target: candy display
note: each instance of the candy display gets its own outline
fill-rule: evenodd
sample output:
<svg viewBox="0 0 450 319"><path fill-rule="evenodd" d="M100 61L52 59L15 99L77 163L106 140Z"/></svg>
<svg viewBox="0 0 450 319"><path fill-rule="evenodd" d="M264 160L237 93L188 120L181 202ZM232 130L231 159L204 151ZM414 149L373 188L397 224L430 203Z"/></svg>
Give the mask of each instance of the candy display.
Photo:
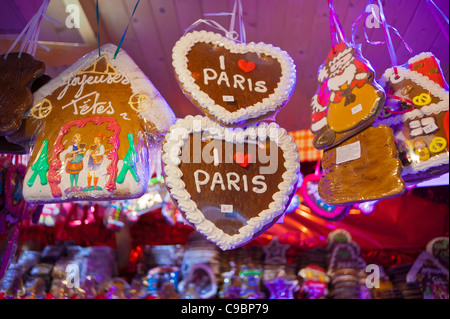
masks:
<svg viewBox="0 0 450 319"><path fill-rule="evenodd" d="M273 46L262 43L238 43L217 33L202 31L195 31L186 34L174 45L172 57L176 75L184 92L204 113L215 121L226 126L241 126L256 122L274 115L289 101L296 83L296 70L292 59L287 52Z"/></svg>
<svg viewBox="0 0 450 319"><path fill-rule="evenodd" d="M33 107L27 112L24 124L25 130L11 139L24 146L33 144L23 190L26 201L35 203L61 202L79 199L90 200L123 199L138 197L144 193L149 180L148 171L149 164L167 129L174 122L174 115L170 108L149 80L140 70L123 49L115 56L116 46L108 44L102 47L100 58L97 50L86 55L65 71L35 92Z"/></svg>
<svg viewBox="0 0 450 319"><path fill-rule="evenodd" d="M384 86L387 93L387 100L382 113L376 121L376 125L386 125L393 128L397 147L403 164L402 178L407 182L413 184L430 179L448 172L449 163L448 132L448 119L449 97L448 85L443 76L439 61L430 51L412 57L405 65L387 69L380 79L380 83Z"/></svg>
<svg viewBox="0 0 450 319"><path fill-rule="evenodd" d="M280 255L285 259L266 259L267 246L247 246L223 252L222 256L212 254L213 250L219 252L218 248L195 232L187 245L146 246L144 255L138 260L135 272L125 277L117 267L117 251L108 247L83 247L67 242L45 247L43 251L23 250L19 259L10 265L0 283L0 298L19 299L298 299L407 299L448 298L448 270L425 250L416 257L414 263L403 262L385 266L372 259L370 265L362 256L358 243L354 242L348 232L338 228L330 237L327 245L294 252L288 244L289 254L286 249ZM433 241L443 241L441 237Z"/></svg>
<svg viewBox="0 0 450 319"><path fill-rule="evenodd" d="M306 267L301 269L298 273L302 280L301 287L299 293L299 299L325 299L328 295L328 284L330 280L324 269L316 265L312 264Z"/></svg>

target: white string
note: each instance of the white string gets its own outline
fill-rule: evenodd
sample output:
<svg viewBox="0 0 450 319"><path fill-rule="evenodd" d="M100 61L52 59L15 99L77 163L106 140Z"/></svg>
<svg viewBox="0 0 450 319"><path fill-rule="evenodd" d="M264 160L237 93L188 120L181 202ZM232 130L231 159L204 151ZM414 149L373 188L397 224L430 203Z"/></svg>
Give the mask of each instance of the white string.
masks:
<svg viewBox="0 0 450 319"><path fill-rule="evenodd" d="M232 39L230 40L238 41L238 34L235 30L236 12L238 11L239 28L240 30L239 42L246 43L246 36L245 27L243 19L243 12L241 0L235 0L232 12L208 13L204 14L204 16L231 16L230 27L227 29L217 22L213 20L207 19L199 19L196 21L189 27L185 29L185 34L196 27L202 23L206 24L214 28L223 32L227 38Z"/></svg>
<svg viewBox="0 0 450 319"><path fill-rule="evenodd" d="M49 48L39 43L38 40L40 30L43 18L47 20L55 23L60 24L58 21L46 15L45 14L47 10L50 0L44 0L37 12L30 20L8 50L4 57L6 59L8 55L15 47L20 40L22 41L19 51L19 59L24 51L29 54L34 56L38 45L48 51L49 51Z"/></svg>

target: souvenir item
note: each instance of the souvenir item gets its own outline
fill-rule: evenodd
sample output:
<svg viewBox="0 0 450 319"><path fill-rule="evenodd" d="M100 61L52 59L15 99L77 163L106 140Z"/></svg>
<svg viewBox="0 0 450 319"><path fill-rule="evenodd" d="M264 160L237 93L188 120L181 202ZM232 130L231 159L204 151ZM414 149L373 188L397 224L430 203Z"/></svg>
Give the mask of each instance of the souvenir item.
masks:
<svg viewBox="0 0 450 319"><path fill-rule="evenodd" d="M44 63L36 59L30 54L22 52L22 53L15 52L4 55L0 55L0 111L2 115L0 118L0 136L10 135L19 129L22 123L22 117L32 103L32 94L30 87L34 80L44 73L45 69Z"/></svg>
<svg viewBox="0 0 450 319"><path fill-rule="evenodd" d="M330 280L329 276L326 274L325 270L320 267L316 265L309 265L306 267L301 269L298 274L302 279L299 294L299 299L323 299L327 297L328 293L328 284Z"/></svg>
<svg viewBox="0 0 450 319"><path fill-rule="evenodd" d="M420 284L423 294L424 299L449 299L449 270L443 266L430 254L426 251L423 251L418 257L409 271L406 278L408 283L413 283L417 282Z"/></svg>
<svg viewBox="0 0 450 319"><path fill-rule="evenodd" d="M222 274L223 280L220 291L219 292L219 298L226 299L239 299L240 297L241 285L241 280L235 268L234 268L229 271Z"/></svg>
<svg viewBox="0 0 450 319"><path fill-rule="evenodd" d="M393 129L397 146L403 165L402 178L409 184L415 184L441 175L449 171L448 123L449 101L449 91L441 70L439 61L432 53L426 52L413 57L404 65L387 69L380 80L380 84L384 86L387 96L387 100L383 110L375 125L387 125Z"/></svg>
<svg viewBox="0 0 450 319"><path fill-rule="evenodd" d="M286 264L287 262L286 254L287 250L291 247L289 245L281 244L278 239L277 237L274 237L269 244L263 247L263 252L264 250L265 254L264 264Z"/></svg>
<svg viewBox="0 0 450 319"><path fill-rule="evenodd" d="M12 261L15 256L18 244L19 236L19 231L18 227L13 227L9 232L5 242L0 253L0 281L5 276Z"/></svg>
<svg viewBox="0 0 450 319"><path fill-rule="evenodd" d="M362 270L365 271L366 267L366 263L360 256L360 250L359 245L353 242L352 244L348 243L341 243L336 245L332 251L327 272L328 275L332 277L338 275L343 274L342 269L352 269L351 274L356 273Z"/></svg>
<svg viewBox="0 0 450 319"><path fill-rule="evenodd" d="M335 148L324 151L322 162L323 174L318 185L318 192L323 201L331 205L349 205L357 203L395 197L404 193L405 185L401 177L402 164L399 158L391 128L385 126L371 127L350 138Z"/></svg>
<svg viewBox="0 0 450 319"><path fill-rule="evenodd" d="M287 103L291 96L296 82L296 70L292 59L284 50L262 43L238 43L217 33L202 31L195 31L186 34L175 44L172 55L175 74L184 92L195 105L199 107L201 111L215 121L225 126L241 126L256 122L274 115Z"/></svg>
<svg viewBox="0 0 450 319"><path fill-rule="evenodd" d="M298 289L298 280L290 280L287 276L283 269L281 270L274 279L270 280L264 282L265 287L266 286L270 293L269 299L294 299L294 293L296 289Z"/></svg>
<svg viewBox="0 0 450 319"><path fill-rule="evenodd" d="M274 123L270 124L262 123L242 129L224 128L206 117L196 116L178 120L170 129L163 145L163 158L166 185L174 202L185 218L197 231L224 250L236 248L250 241L276 222L288 206L296 190L300 167L297 146L290 135Z"/></svg>
<svg viewBox="0 0 450 319"><path fill-rule="evenodd" d="M179 267L156 267L149 270L146 277L147 285L147 295L151 296L156 297L162 293L164 294L168 294L178 286L179 274ZM170 283L171 287L167 286L164 288L164 283Z"/></svg>
<svg viewBox="0 0 450 319"><path fill-rule="evenodd" d="M109 44L100 48L101 56L97 50L86 55L65 71L35 92L33 106L26 114L23 133L7 137L23 145L33 145L25 179L23 193L26 200L33 203L60 202L78 200L105 200L135 198L141 196L146 190L148 183L149 162L156 153L165 133L174 120L174 114L156 89L125 51L121 50L115 56L116 46Z"/></svg>
<svg viewBox="0 0 450 319"><path fill-rule="evenodd" d="M241 283L240 298L245 299L265 299L265 294L261 290L261 283L262 271L255 269L250 269L246 270L242 270L240 273Z"/></svg>
<svg viewBox="0 0 450 319"><path fill-rule="evenodd" d="M311 130L314 135L313 146L320 150L329 149L339 144L370 126L375 120L381 111L385 98L384 90L374 81L374 72L368 61L363 58L359 49L341 42L335 45L330 52L324 64L320 66L318 75L319 87L311 102L312 112L312 119Z"/></svg>
<svg viewBox="0 0 450 319"><path fill-rule="evenodd" d="M187 278L182 281L178 287L179 291L183 292L182 295L186 295L186 293L192 297L196 296L200 299L207 299L215 297L217 293L217 285L215 276L211 268L204 264L194 264L190 269Z"/></svg>
<svg viewBox="0 0 450 319"><path fill-rule="evenodd" d="M435 257L441 265L448 269L449 267L449 237L439 237L432 240L428 243L426 247L426 251L431 255Z"/></svg>

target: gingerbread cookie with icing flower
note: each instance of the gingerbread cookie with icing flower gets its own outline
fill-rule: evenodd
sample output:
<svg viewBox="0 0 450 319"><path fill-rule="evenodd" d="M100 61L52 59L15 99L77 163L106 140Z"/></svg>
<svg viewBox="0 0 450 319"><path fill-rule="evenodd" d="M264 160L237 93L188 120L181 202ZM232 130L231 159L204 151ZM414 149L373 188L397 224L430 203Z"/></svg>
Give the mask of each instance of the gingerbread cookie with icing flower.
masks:
<svg viewBox="0 0 450 319"><path fill-rule="evenodd" d="M198 232L224 250L233 249L248 243L275 223L285 211L295 193L300 173L300 162L297 145L287 131L274 124L261 123L244 129L224 127L206 117L198 116L180 119L170 128L163 145L163 159L166 185L172 198L188 224L192 225Z"/></svg>
<svg viewBox="0 0 450 319"><path fill-rule="evenodd" d="M172 111L158 91L123 49L114 57L117 46L109 44L100 48L101 57L97 50L86 55L65 71L35 92L33 105L26 115L23 130L15 136L9 137L26 148L32 146L30 158L24 181L23 194L26 201L36 203L60 202L79 200L105 200L135 198L141 196L147 188L149 177L149 162L162 144L163 138L170 125L176 121Z"/></svg>
<svg viewBox="0 0 450 319"><path fill-rule="evenodd" d="M449 139L448 135L449 91L441 70L439 60L430 52L420 54L412 58L404 65L387 69L379 81L385 88L387 95L387 100L382 112L374 125L387 125L393 129L397 145L403 165L402 178L409 184L414 184L435 178L449 171Z"/></svg>
<svg viewBox="0 0 450 319"><path fill-rule="evenodd" d="M332 48L324 64L320 66L318 76L319 86L311 102L312 112L312 119L311 130L314 135L313 144L316 149L321 150L330 149L368 127L373 123L381 111L385 98L384 90L374 81L374 71L367 60L363 58L358 48L340 42Z"/></svg>
<svg viewBox="0 0 450 319"><path fill-rule="evenodd" d="M274 46L262 43L239 43L215 33L203 31L194 31L183 36L174 46L172 56L175 73L182 89L189 99L206 115L222 125L231 127L247 125L275 115L289 100L293 92L296 81L296 70L292 58L284 51Z"/></svg>

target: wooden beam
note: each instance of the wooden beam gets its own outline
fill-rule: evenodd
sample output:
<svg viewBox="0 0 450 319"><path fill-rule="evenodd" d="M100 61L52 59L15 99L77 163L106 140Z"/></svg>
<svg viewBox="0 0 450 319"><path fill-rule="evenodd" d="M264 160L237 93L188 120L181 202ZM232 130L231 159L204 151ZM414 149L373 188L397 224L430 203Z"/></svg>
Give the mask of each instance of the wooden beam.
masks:
<svg viewBox="0 0 450 319"><path fill-rule="evenodd" d="M57 66L55 67L72 65L74 63L84 55L96 49L96 46L91 46L83 44L53 42L39 41L44 45L50 49L50 51L47 51L42 48L38 46L36 51L35 58L44 62L48 66ZM0 54L6 53L14 41L12 40L0 40ZM16 47L16 48L20 47L20 41Z"/></svg>

